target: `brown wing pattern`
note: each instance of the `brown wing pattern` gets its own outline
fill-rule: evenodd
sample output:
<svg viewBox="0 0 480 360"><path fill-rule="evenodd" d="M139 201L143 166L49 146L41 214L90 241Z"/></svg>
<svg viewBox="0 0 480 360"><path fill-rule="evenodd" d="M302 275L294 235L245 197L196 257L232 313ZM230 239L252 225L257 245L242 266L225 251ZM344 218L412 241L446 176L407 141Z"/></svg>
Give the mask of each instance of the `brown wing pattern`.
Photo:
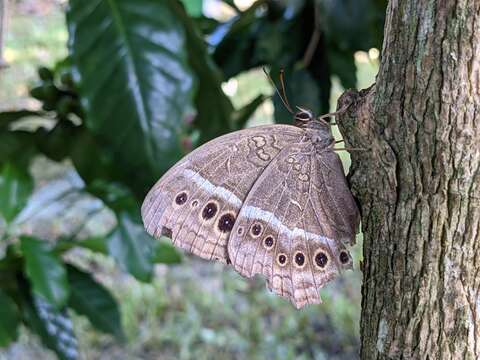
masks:
<svg viewBox="0 0 480 360"><path fill-rule="evenodd" d="M317 154L312 144L307 142L292 145L282 150L257 180L249 193L239 214L228 243L228 251L233 265L243 276L250 277L256 274L263 274L267 280L267 286L277 294L289 298L294 305L299 308L307 304L320 302L319 289L327 282L334 278L340 270L351 268L351 258L342 241L345 237L352 241L349 227L340 229L332 223L335 216L343 216L340 208L344 206L350 207L351 196L344 182L335 183L338 170L331 171L328 167L323 166L324 161L331 167L337 166L329 154ZM335 195L339 187L344 186L349 198L343 195L331 202L331 188L335 185Z"/></svg>
<svg viewBox="0 0 480 360"><path fill-rule="evenodd" d="M341 241L345 244L353 245L355 242L355 237L359 227L360 215L356 204L349 189L343 169L342 163L337 153L330 151L325 151L318 157L318 161L314 162L314 167L312 173L312 187L319 196L311 197L314 203L313 208L325 208L324 215L328 220L329 230L325 235L332 237Z"/></svg>
<svg viewBox="0 0 480 360"><path fill-rule="evenodd" d="M301 138L303 131L296 127L285 125L273 125L243 130L220 137L204 145L188 155L161 178L148 194L142 206L142 216L147 231L155 237L163 235L170 237L175 245L204 258L228 262L227 241L236 218L245 198L255 181L268 164L275 158L281 149Z"/></svg>

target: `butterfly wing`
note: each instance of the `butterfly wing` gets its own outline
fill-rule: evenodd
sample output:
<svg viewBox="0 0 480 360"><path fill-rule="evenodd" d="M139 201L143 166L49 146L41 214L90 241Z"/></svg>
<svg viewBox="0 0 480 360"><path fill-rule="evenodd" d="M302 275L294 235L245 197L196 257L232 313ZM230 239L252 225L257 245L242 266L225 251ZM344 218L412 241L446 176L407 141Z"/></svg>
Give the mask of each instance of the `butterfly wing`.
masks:
<svg viewBox="0 0 480 360"><path fill-rule="evenodd" d="M310 142L289 145L283 149L262 173L249 193L239 214L228 243L228 252L234 268L243 276L250 277L256 274L263 274L267 280L267 286L276 293L289 299L298 308L310 303L320 303L319 290L324 284L331 280L343 269L352 268L352 260L343 243L344 239L353 244L358 220L358 211L347 186L339 158L331 149L319 155Z"/></svg>
<svg viewBox="0 0 480 360"><path fill-rule="evenodd" d="M226 246L229 235L239 211L247 194L260 174L282 149L302 137L303 130L289 125L273 125L241 130L215 139L190 153L165 174L155 185L148 194L142 206L142 217L147 231L155 237L166 236L171 238L174 244L203 258L229 262Z"/></svg>
<svg viewBox="0 0 480 360"><path fill-rule="evenodd" d="M322 220L330 225L325 230L325 235L338 240L343 244L354 245L357 232L359 228L360 218L359 210L348 186L344 172L342 163L338 155L332 151L325 151L313 161L312 178L312 183L313 193L318 195L311 197L312 205L314 209L320 209L324 220ZM319 220L318 211L314 213Z"/></svg>

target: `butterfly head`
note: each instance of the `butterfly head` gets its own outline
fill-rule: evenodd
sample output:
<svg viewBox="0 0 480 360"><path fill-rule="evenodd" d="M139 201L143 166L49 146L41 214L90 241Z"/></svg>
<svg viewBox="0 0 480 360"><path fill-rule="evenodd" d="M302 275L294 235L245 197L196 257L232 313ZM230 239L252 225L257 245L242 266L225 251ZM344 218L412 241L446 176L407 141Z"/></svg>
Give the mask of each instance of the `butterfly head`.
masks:
<svg viewBox="0 0 480 360"><path fill-rule="evenodd" d="M313 112L307 109L303 108L297 106L298 111L295 113L294 117L295 123L301 126L310 122L314 120L314 116Z"/></svg>
<svg viewBox="0 0 480 360"><path fill-rule="evenodd" d="M323 118L319 117L315 117L312 111L297 106L298 111L294 115L295 124L300 127L307 129L313 142L319 145L320 148L328 147L330 145L334 142L334 138L331 131L331 126L329 122Z"/></svg>

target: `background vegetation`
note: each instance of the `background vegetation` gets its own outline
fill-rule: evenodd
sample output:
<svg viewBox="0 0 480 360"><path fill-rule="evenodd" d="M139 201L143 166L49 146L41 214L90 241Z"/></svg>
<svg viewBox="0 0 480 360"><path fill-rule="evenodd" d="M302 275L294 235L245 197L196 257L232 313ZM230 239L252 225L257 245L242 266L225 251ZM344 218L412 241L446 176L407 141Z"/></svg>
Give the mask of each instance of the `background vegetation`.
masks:
<svg viewBox="0 0 480 360"><path fill-rule="evenodd" d="M202 13L201 1L109 0L73 0L65 2L23 0L10 2L8 35L4 51L9 68L0 70L0 266L0 352L0 358L19 359L59 357L65 359L88 358L199 359L252 358L355 359L358 348L358 332L360 272L350 273L323 291L324 304L298 311L285 301L267 293L261 280L246 281L227 268L186 256L182 256L165 241L154 241L144 231L138 214L145 193L168 168L195 146L223 133L259 123L290 121L290 116L278 102L259 68L266 65L274 75L284 67L290 101L322 113L327 112L343 88L371 85L376 68L386 1L363 0L325 1L204 1Z"/></svg>

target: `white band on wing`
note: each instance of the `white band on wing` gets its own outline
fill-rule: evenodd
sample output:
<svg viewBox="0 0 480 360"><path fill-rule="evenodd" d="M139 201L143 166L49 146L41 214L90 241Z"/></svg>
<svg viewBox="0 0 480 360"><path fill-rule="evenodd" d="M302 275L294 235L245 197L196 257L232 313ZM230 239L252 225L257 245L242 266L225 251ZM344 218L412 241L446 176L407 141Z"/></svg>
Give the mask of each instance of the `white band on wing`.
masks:
<svg viewBox="0 0 480 360"><path fill-rule="evenodd" d="M325 236L320 235L308 232L303 229L295 227L294 229L290 229L285 225L272 213L268 211L252 206L243 206L239 215L251 219L257 219L262 220L269 225L277 229L280 233L284 233L293 238L296 237L302 237L304 236L308 239L314 239L319 241L330 246L334 246L335 244L333 240Z"/></svg>
<svg viewBox="0 0 480 360"><path fill-rule="evenodd" d="M284 233L293 238L296 237L306 236L307 239L313 239L329 245L331 247L335 245L335 241L325 236L324 236L305 231L304 229L298 228L290 229L285 225L271 212L252 206L242 206L242 202L234 193L220 186L216 186L196 172L187 168L184 173L187 178L190 179L201 188L211 194L215 195L234 206L238 208L242 208L239 216L243 216L250 219L257 219L262 220L278 230L279 232Z"/></svg>
<svg viewBox="0 0 480 360"><path fill-rule="evenodd" d="M190 179L201 188L211 194L213 194L219 197L237 208L241 208L242 202L234 193L220 186L216 186L206 179L202 177L199 173L189 169L185 169L184 173L187 178Z"/></svg>

